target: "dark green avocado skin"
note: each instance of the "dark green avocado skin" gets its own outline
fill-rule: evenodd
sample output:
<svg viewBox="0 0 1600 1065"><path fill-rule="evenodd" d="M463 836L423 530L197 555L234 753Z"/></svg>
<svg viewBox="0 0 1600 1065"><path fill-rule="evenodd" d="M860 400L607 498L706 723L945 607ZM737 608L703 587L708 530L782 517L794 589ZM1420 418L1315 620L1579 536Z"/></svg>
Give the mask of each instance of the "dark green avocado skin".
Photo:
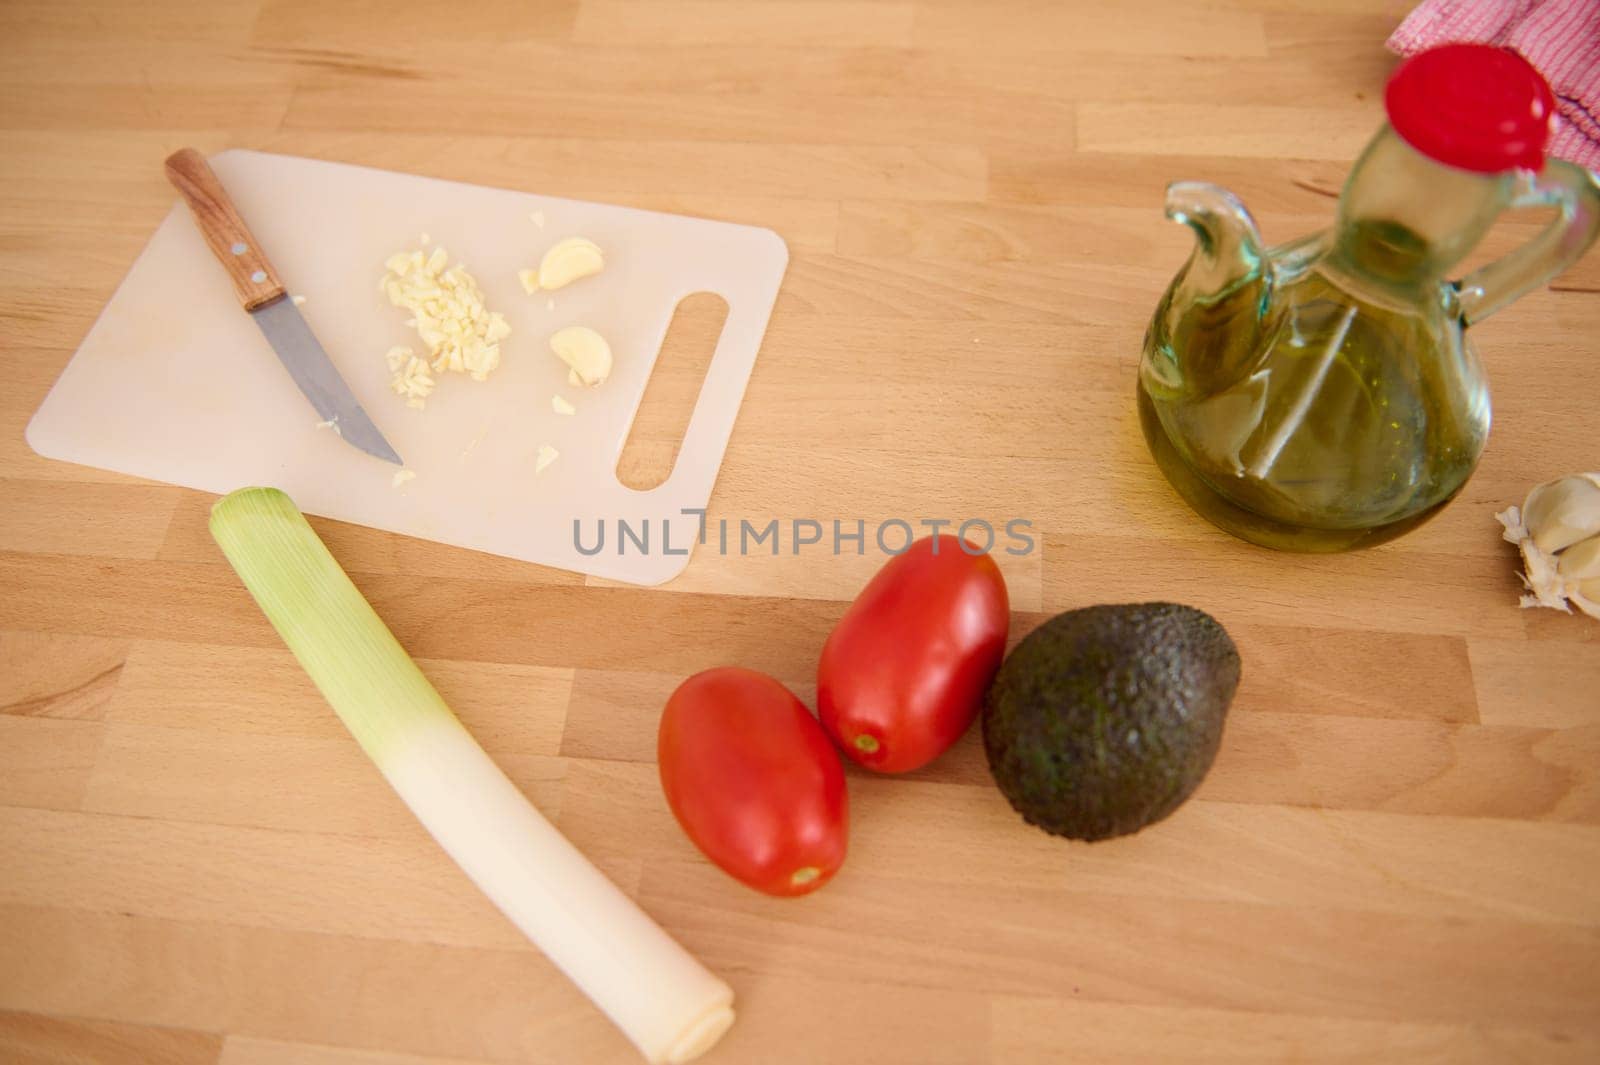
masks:
<svg viewBox="0 0 1600 1065"><path fill-rule="evenodd" d="M1195 608L1171 603L1094 606L1057 615L1027 636L1005 660L988 693L982 717L985 750L996 784L1026 821L1058 836L1094 841L1131 833L1166 817L1191 795L1211 766L1220 745L1226 712L1240 681L1240 658L1232 639L1213 617Z"/></svg>

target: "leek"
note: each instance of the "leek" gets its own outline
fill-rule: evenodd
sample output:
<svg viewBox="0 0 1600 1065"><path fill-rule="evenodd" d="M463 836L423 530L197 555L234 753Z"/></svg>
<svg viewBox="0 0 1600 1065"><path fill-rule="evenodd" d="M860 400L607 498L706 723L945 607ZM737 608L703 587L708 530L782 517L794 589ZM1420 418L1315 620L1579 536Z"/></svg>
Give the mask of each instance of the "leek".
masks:
<svg viewBox="0 0 1600 1065"><path fill-rule="evenodd" d="M432 836L485 894L618 1026L652 1064L690 1061L714 1044L733 1022L732 991L649 918L537 812L469 734L351 581L287 495L276 489L246 488L224 497L211 510L210 532L266 616L353 736Z"/></svg>

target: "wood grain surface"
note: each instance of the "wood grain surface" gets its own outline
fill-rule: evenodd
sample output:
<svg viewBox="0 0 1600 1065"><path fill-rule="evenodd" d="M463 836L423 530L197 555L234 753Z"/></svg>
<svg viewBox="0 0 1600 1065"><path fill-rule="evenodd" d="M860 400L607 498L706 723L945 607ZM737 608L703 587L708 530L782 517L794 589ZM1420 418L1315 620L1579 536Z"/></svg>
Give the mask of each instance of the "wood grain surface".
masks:
<svg viewBox="0 0 1600 1065"><path fill-rule="evenodd" d="M625 1041L465 880L395 799L278 642L208 538L206 495L34 457L21 430L174 197L161 161L179 147L247 147L772 226L790 242L792 262L712 503L711 519L1031 519L1039 550L1005 563L1021 633L1052 612L1097 602L1178 599L1212 611L1236 635L1246 666L1219 760L1195 800L1153 830L1099 846L1068 845L1024 825L990 784L976 735L906 780L850 774L854 822L850 861L826 891L796 902L759 897L709 867L675 827L656 786L652 737L661 701L689 671L727 662L772 671L809 699L820 642L879 558L698 554L681 580L638 590L325 521L318 530L491 754L592 859L737 989L741 1018L710 1063L1595 1062L1600 1050L1600 623L1518 607L1514 557L1491 516L1543 479L1600 465L1600 258L1594 256L1475 331L1494 385L1495 429L1480 470L1457 501L1414 535L1367 553L1321 558L1273 554L1228 538L1189 513L1151 464L1137 429L1132 386L1142 330L1190 240L1160 214L1168 179L1212 179L1237 191L1277 241L1326 225L1345 169L1380 120L1386 37L1408 5L1402 0L1136 0L1115 4L1045 0L481 0L467 5L391 0L9 0L0 14L0 637L0 1061L331 1065L634 1062ZM647 484L674 451L670 414L654 411L630 446L625 475ZM686 357L651 392L686 405L696 360ZM1526 240L1539 218L1505 219L1483 254Z"/></svg>

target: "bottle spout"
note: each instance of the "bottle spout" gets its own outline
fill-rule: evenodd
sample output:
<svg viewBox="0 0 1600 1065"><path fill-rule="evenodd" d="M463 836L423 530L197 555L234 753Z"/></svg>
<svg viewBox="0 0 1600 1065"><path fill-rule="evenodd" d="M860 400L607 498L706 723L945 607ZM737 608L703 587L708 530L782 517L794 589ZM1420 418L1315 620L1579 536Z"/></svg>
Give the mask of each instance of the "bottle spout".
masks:
<svg viewBox="0 0 1600 1065"><path fill-rule="evenodd" d="M1259 229L1237 197L1217 186L1198 182L1178 182L1167 187L1166 214L1194 230L1197 245L1157 308L1146 347L1151 354L1144 362L1145 381L1171 394L1205 395L1226 389L1245 376L1256 359L1262 319L1272 291Z"/></svg>
<svg viewBox="0 0 1600 1065"><path fill-rule="evenodd" d="M1257 225L1241 201L1225 189L1208 183L1184 181L1170 184L1167 189L1165 209L1168 217L1190 227L1196 235L1197 245L1185 272L1186 285L1194 299L1221 300L1259 277L1263 256L1262 239Z"/></svg>

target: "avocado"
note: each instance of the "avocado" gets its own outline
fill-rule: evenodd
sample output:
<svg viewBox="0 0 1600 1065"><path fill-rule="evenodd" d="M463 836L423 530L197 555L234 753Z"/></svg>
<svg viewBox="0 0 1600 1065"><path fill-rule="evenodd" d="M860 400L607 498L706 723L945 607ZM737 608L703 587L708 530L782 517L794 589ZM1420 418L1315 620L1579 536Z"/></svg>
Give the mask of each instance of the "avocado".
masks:
<svg viewBox="0 0 1600 1065"><path fill-rule="evenodd" d="M1094 606L1057 615L1026 637L1004 662L988 692L982 716L984 745L991 771L1001 791L1026 821L1058 836L1093 841L1131 833L1166 817L1191 795L1210 767L1221 742L1225 715L1240 679L1240 658L1232 640L1216 620L1199 609L1171 603Z"/></svg>

